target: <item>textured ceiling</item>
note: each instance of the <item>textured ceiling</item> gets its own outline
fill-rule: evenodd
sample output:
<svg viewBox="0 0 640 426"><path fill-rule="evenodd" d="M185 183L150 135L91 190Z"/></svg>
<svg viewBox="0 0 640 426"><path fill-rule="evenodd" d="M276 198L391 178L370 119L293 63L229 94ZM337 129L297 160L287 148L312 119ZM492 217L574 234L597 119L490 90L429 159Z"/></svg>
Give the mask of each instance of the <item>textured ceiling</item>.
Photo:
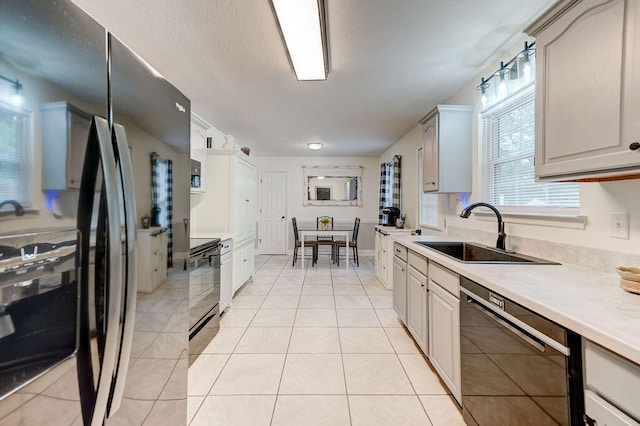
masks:
<svg viewBox="0 0 640 426"><path fill-rule="evenodd" d="M552 4L554 0L326 0L330 56L329 80L317 82L298 82L291 68L268 0L113 0L107 1L73 0L80 6L148 61L191 100L193 110L225 134L233 134L241 146L249 146L256 155L378 155L417 124L418 120L437 104L445 100L485 68L502 48L520 35L525 26ZM313 154L305 147L308 141L322 141L326 149Z"/></svg>

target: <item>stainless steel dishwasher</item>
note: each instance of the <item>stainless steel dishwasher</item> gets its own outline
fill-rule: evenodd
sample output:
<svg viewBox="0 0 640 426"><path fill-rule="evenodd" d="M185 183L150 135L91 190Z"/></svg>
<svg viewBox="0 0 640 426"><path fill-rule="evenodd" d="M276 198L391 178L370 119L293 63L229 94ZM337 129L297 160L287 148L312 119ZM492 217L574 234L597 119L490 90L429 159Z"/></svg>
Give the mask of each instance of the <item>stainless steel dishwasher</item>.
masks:
<svg viewBox="0 0 640 426"><path fill-rule="evenodd" d="M463 417L468 425L583 425L584 404L582 378L581 336L498 294L462 276L461 281L461 381Z"/></svg>

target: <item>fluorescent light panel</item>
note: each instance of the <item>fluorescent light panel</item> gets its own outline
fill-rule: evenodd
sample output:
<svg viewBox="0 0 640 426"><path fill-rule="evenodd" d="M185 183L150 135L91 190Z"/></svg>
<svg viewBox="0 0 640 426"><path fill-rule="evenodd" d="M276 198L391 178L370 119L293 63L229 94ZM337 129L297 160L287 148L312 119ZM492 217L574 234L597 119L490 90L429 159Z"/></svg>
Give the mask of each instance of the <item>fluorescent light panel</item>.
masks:
<svg viewBox="0 0 640 426"><path fill-rule="evenodd" d="M320 7L324 2L317 0L272 0L273 5L277 18L295 73L298 80L326 80L327 76L326 72L322 30L324 10Z"/></svg>
<svg viewBox="0 0 640 426"><path fill-rule="evenodd" d="M322 148L323 146L323 144L321 143L308 143L308 148L314 150L318 150Z"/></svg>

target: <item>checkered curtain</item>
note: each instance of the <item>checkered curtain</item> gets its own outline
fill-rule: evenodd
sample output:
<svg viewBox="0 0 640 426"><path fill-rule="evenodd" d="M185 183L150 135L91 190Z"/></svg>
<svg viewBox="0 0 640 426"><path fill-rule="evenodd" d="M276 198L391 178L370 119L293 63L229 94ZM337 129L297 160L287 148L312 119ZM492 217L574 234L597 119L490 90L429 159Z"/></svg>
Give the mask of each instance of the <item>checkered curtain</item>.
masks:
<svg viewBox="0 0 640 426"><path fill-rule="evenodd" d="M401 208L401 156L397 155L393 157L393 199L392 197L393 207Z"/></svg>
<svg viewBox="0 0 640 426"><path fill-rule="evenodd" d="M167 234L168 247L167 264L167 268L172 268L173 264L173 232L172 228L173 206L173 183L172 160L166 160L167 165L166 184L167 191L166 198L166 212Z"/></svg>
<svg viewBox="0 0 640 426"><path fill-rule="evenodd" d="M393 161L391 162L381 164L380 183L379 214L379 224L386 223L386 215L381 212L382 208L391 206L401 208L401 156L394 156Z"/></svg>
<svg viewBox="0 0 640 426"><path fill-rule="evenodd" d="M385 223L386 215L382 214L382 209L388 206L391 197L391 175L392 163L381 163L380 182L380 187L379 210L379 224Z"/></svg>
<svg viewBox="0 0 640 426"><path fill-rule="evenodd" d="M153 152L150 154L151 164L151 195L152 207L157 206L158 196L158 179L159 179L157 167L158 159L159 157L157 153Z"/></svg>

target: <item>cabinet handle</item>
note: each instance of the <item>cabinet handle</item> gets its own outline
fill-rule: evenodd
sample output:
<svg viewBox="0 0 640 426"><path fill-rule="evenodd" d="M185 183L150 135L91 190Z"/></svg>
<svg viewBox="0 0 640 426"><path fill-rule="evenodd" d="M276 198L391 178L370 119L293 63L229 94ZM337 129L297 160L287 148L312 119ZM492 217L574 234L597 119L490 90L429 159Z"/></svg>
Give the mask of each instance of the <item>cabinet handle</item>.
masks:
<svg viewBox="0 0 640 426"><path fill-rule="evenodd" d="M435 181L430 181L428 182L423 182L427 185L435 185Z"/></svg>
<svg viewBox="0 0 640 426"><path fill-rule="evenodd" d="M634 151L639 149L640 147L640 142L634 142L630 144L629 149Z"/></svg>

